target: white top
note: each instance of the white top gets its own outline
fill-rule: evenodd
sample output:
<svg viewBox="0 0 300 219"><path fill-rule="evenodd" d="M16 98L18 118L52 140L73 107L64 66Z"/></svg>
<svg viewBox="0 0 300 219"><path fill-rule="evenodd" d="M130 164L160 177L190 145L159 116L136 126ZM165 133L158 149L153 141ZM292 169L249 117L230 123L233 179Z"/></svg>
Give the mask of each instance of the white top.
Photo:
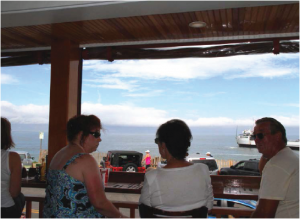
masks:
<svg viewBox="0 0 300 219"><path fill-rule="evenodd" d="M9 151L3 150L1 148L1 207L10 207L14 205L15 204L9 192L10 180L11 170L10 172L9 165Z"/></svg>
<svg viewBox="0 0 300 219"><path fill-rule="evenodd" d="M286 147L280 151L273 157L268 161L263 170L259 193L259 199L264 199L279 200L279 204L276 213L275 217L280 218L299 218L299 154L294 152L289 148Z"/></svg>
<svg viewBox="0 0 300 219"><path fill-rule="evenodd" d="M205 206L210 210L213 206L213 192L208 167L204 164L197 163L190 166L178 168L159 168L146 172L143 186L139 202L149 206L168 211L186 211Z"/></svg>

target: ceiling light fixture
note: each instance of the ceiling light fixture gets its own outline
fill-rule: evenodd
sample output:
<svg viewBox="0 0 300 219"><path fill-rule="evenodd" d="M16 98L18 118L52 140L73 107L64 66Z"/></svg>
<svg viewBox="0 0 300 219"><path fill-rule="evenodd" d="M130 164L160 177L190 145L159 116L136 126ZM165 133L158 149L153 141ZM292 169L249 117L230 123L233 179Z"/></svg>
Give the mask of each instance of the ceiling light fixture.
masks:
<svg viewBox="0 0 300 219"><path fill-rule="evenodd" d="M190 27L195 28L202 28L206 26L206 23L201 21L194 21L196 22L191 22L189 25Z"/></svg>

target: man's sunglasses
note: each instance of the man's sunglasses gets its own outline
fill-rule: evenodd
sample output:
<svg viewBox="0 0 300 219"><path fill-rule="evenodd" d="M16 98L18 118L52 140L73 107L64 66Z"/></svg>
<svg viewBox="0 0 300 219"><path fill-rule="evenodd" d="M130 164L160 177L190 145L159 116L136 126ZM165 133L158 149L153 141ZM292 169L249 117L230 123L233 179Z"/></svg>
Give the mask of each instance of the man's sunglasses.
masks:
<svg viewBox="0 0 300 219"><path fill-rule="evenodd" d="M159 138L155 138L154 140L155 144L158 144L159 142Z"/></svg>
<svg viewBox="0 0 300 219"><path fill-rule="evenodd" d="M251 138L255 139L258 138L261 140L263 139L266 134L260 133L255 134L251 135Z"/></svg>
<svg viewBox="0 0 300 219"><path fill-rule="evenodd" d="M99 132L90 132L88 133L92 135L96 138L101 137L101 133Z"/></svg>

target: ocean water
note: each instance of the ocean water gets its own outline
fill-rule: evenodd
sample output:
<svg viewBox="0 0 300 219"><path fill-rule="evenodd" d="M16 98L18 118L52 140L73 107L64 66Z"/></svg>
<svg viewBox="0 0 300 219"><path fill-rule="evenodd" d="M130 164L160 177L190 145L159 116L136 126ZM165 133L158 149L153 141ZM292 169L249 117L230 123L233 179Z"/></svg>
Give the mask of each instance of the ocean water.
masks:
<svg viewBox="0 0 300 219"><path fill-rule="evenodd" d="M216 134L193 134L193 138L189 152L191 154L199 152L200 154L204 154L209 151L217 159L221 159L226 160L230 159L238 161L244 159L259 159L260 155L256 148L239 148L235 139L235 135L225 134L218 135ZM97 151L100 152L105 153L110 150L135 150L144 153L146 149L150 151L151 156L159 156L158 146L154 143L155 133L151 131L151 133L144 132L138 133L129 133L107 132L102 132L102 140L99 145ZM38 159L41 141L39 140L39 131L12 131L12 136L16 146L11 150L20 150L29 152L37 161ZM44 132L44 138L42 141L42 149L48 149L48 132ZM288 139L293 140L299 138L299 135L287 135Z"/></svg>

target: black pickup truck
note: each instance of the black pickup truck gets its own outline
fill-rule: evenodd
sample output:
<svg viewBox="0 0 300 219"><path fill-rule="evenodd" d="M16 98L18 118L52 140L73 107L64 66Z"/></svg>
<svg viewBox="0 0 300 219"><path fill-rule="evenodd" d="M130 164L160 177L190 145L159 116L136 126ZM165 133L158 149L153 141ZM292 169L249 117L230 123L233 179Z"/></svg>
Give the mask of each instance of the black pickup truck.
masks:
<svg viewBox="0 0 300 219"><path fill-rule="evenodd" d="M219 174L220 175L245 175L256 176L260 176L260 173L258 168L259 160L255 159L252 159L248 160L243 160L234 165L229 168L221 168Z"/></svg>

